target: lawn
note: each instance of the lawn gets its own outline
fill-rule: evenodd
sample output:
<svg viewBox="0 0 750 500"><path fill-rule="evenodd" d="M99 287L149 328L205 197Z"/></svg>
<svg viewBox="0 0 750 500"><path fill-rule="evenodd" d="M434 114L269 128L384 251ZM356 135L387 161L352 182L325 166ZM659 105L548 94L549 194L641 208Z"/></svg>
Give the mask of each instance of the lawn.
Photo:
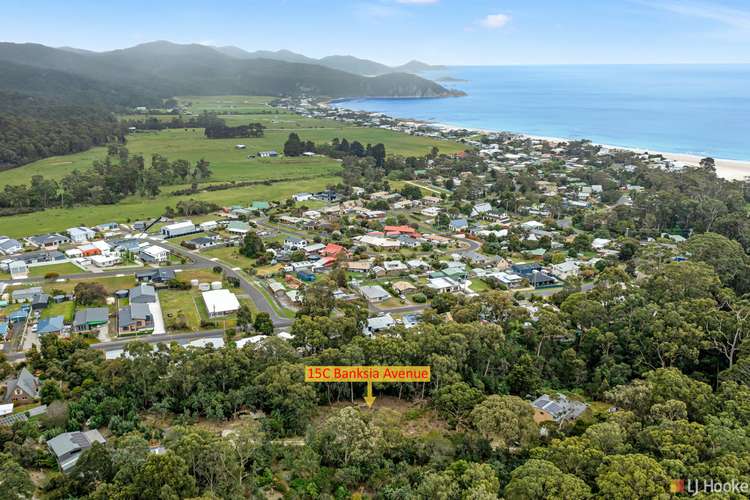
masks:
<svg viewBox="0 0 750 500"><path fill-rule="evenodd" d="M64 302L51 304L43 310L40 316L46 318L63 315L66 323L72 322L75 314L75 303L72 301L66 301Z"/></svg>
<svg viewBox="0 0 750 500"><path fill-rule="evenodd" d="M102 284L105 288L107 292L111 294L120 289L127 289L135 286L135 279L133 274L128 274L124 273L124 276L103 277L97 278L95 275L90 278L72 280L68 280L64 282L49 282L42 285L45 292L49 293L56 289L67 293L72 293L76 285L81 282L94 283Z"/></svg>
<svg viewBox="0 0 750 500"><path fill-rule="evenodd" d="M193 290L161 290L159 293L159 300L162 308L165 324L168 330L173 330L173 321L179 316L183 316L187 324L187 330L196 331L200 330L200 323L201 319L196 306L197 301L202 300L197 292Z"/></svg>
<svg viewBox="0 0 750 500"><path fill-rule="evenodd" d="M214 247L203 251L202 250L202 255L212 258L217 258L221 261L234 267L247 268L254 264L254 260L239 254L239 247Z"/></svg>
<svg viewBox="0 0 750 500"><path fill-rule="evenodd" d="M29 277L42 277L50 273L57 273L58 275L79 274L86 272L74 264L67 262L68 263L54 264L41 266L29 267Z"/></svg>
<svg viewBox="0 0 750 500"><path fill-rule="evenodd" d="M475 292L478 293L484 292L490 289L490 286L484 281L480 279L471 279L470 289Z"/></svg>

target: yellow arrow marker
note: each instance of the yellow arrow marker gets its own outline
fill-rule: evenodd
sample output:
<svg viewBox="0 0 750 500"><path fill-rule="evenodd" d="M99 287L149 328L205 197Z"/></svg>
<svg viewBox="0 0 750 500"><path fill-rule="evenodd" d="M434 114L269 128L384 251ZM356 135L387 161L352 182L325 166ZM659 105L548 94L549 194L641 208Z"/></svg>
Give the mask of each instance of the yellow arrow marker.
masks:
<svg viewBox="0 0 750 500"><path fill-rule="evenodd" d="M372 381L368 380L367 390L367 394L364 398L365 401L369 408L371 408L374 403L376 398L372 394Z"/></svg>

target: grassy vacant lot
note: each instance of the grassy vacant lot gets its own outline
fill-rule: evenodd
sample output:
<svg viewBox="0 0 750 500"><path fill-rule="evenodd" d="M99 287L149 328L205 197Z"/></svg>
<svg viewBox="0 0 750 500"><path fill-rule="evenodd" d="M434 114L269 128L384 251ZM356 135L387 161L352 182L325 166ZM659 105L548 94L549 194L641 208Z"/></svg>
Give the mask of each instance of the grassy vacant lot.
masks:
<svg viewBox="0 0 750 500"><path fill-rule="evenodd" d="M54 264L43 266L29 267L29 277L42 277L50 273L56 273L59 275L78 274L86 272L77 266L68 262L69 263Z"/></svg>
<svg viewBox="0 0 750 500"><path fill-rule="evenodd" d="M254 262L254 260L244 256L239 253L239 247L215 247L204 250L200 253L210 258L216 258L232 266L243 268L243 269L251 266Z"/></svg>
<svg viewBox="0 0 750 500"><path fill-rule="evenodd" d="M194 299L196 293L192 290L161 290L159 293L159 299L162 309L165 323L169 329L176 317L181 316L184 318L187 324L187 330L194 331L199 330L200 324L200 317L194 300L200 300L200 298Z"/></svg>
<svg viewBox="0 0 750 500"><path fill-rule="evenodd" d="M66 323L72 322L75 314L75 304L72 300L60 303L53 303L43 310L40 316L46 318L63 315Z"/></svg>

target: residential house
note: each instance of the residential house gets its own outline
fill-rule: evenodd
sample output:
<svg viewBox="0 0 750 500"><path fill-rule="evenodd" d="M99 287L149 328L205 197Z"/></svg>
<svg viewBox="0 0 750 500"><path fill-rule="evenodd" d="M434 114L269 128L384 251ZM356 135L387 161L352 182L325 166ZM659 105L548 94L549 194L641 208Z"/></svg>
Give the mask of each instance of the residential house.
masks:
<svg viewBox="0 0 750 500"><path fill-rule="evenodd" d="M368 319L366 325L363 326L363 333L368 336L372 336L372 335L391 328L396 326L396 322L390 314L384 314L384 315Z"/></svg>
<svg viewBox="0 0 750 500"><path fill-rule="evenodd" d="M449 229L454 232L460 232L465 231L469 227L467 219L455 219L450 221L449 225Z"/></svg>
<svg viewBox="0 0 750 500"><path fill-rule="evenodd" d="M76 312L73 324L74 331L79 332L91 331L100 327L108 324L109 316L109 309L106 307L90 307Z"/></svg>
<svg viewBox="0 0 750 500"><path fill-rule="evenodd" d="M29 252L20 254L13 257L14 260L21 260L25 262L27 266L57 262L66 260L65 256L62 252L55 250L39 250L37 251Z"/></svg>
<svg viewBox="0 0 750 500"><path fill-rule="evenodd" d="M557 398L553 399L550 395L545 394L530 403L535 411L533 417L536 423L541 423L547 421L554 421L560 424L566 422L575 420L585 412L588 407L585 403L572 400L561 394L558 394Z"/></svg>
<svg viewBox="0 0 750 500"><path fill-rule="evenodd" d="M13 260L8 265L8 271L10 274L12 279L21 279L27 277L28 273L28 267L26 263L22 260Z"/></svg>
<svg viewBox="0 0 750 500"><path fill-rule="evenodd" d="M107 223L103 223L96 226L94 227L97 231L102 233L106 232L110 232L119 230L119 224L115 222L109 222Z"/></svg>
<svg viewBox="0 0 750 500"><path fill-rule="evenodd" d="M347 269L352 272L365 273L369 272L373 266L373 260L361 260L355 261L347 262Z"/></svg>
<svg viewBox="0 0 750 500"><path fill-rule="evenodd" d="M250 227L248 223L241 221L230 221L226 228L227 232L235 234L244 235L250 231Z"/></svg>
<svg viewBox="0 0 750 500"><path fill-rule="evenodd" d="M365 236L356 237L360 243L371 246L377 248L387 249L388 248L399 248L401 243L397 240L395 240L378 236L364 235Z"/></svg>
<svg viewBox="0 0 750 500"><path fill-rule="evenodd" d="M119 255L112 253L114 254L100 255L93 255L90 259L92 263L96 266L100 268L111 267L121 263L121 258Z"/></svg>
<svg viewBox="0 0 750 500"><path fill-rule="evenodd" d="M329 243L320 251L320 255L324 257L328 256L332 257L336 257L343 252L346 253L346 249L342 246L334 243Z"/></svg>
<svg viewBox="0 0 750 500"><path fill-rule="evenodd" d="M176 276L174 271L170 269L156 268L158 269L150 269L138 272L135 275L136 280L140 283L165 283L175 278Z"/></svg>
<svg viewBox="0 0 750 500"><path fill-rule="evenodd" d="M142 260L147 263L157 263L155 264L163 263L167 261L169 256L170 251L166 249L157 245L151 245L147 247L140 250L139 257Z"/></svg>
<svg viewBox="0 0 750 500"><path fill-rule="evenodd" d="M298 250L302 250L308 245L308 241L304 239L294 236L288 236L284 241L284 249L290 252Z"/></svg>
<svg viewBox="0 0 750 500"><path fill-rule="evenodd" d="M4 236L0 236L0 254L7 255L11 255L19 252L23 249L23 245L17 240Z"/></svg>
<svg viewBox="0 0 750 500"><path fill-rule="evenodd" d="M382 302L392 297L386 290L379 285L368 285L359 287L359 291L362 296L369 302L373 303L377 303Z"/></svg>
<svg viewBox="0 0 750 500"><path fill-rule="evenodd" d="M580 268L579 261L573 260L572 259L558 264L554 264L549 267L551 274L561 280L566 280L572 277L578 276L580 272Z"/></svg>
<svg viewBox="0 0 750 500"><path fill-rule="evenodd" d="M59 246L70 242L70 239L58 233L54 233L52 234L37 235L26 238L27 242L34 247L46 250L57 250Z"/></svg>
<svg viewBox="0 0 750 500"><path fill-rule="evenodd" d="M392 288L400 295L405 295L417 291L417 287L413 283L406 281L399 281L392 284Z"/></svg>
<svg viewBox="0 0 750 500"><path fill-rule="evenodd" d="M221 242L221 238L216 235L211 236L203 236L184 241L181 242L181 245L185 247L190 249L197 250L214 246Z"/></svg>
<svg viewBox="0 0 750 500"><path fill-rule="evenodd" d="M34 403L39 397L39 390L41 385L39 379L30 373L26 367L23 367L16 378L8 379L4 382L5 388L5 393L3 399L3 403L12 403L19 406Z"/></svg>
<svg viewBox="0 0 750 500"><path fill-rule="evenodd" d="M429 278L427 286L432 289L440 293L450 293L457 292L461 290L461 284L451 278L447 277L438 277L436 278Z"/></svg>
<svg viewBox="0 0 750 500"><path fill-rule="evenodd" d="M383 261L383 266L387 274L392 275L397 275L408 272L408 266L401 261L395 260L389 261Z"/></svg>
<svg viewBox="0 0 750 500"><path fill-rule="evenodd" d="M83 226L66 229L70 239L73 243L84 243L93 240L95 237L96 233L94 230L84 226Z"/></svg>
<svg viewBox="0 0 750 500"><path fill-rule="evenodd" d="M11 292L11 297L14 302L31 302L34 296L43 293L42 288L37 286L33 287L28 288L15 290Z"/></svg>
<svg viewBox="0 0 750 500"><path fill-rule="evenodd" d="M278 152L274 150L270 150L266 151L261 151L257 153L258 157L263 158L268 158L275 157L279 156Z"/></svg>
<svg viewBox="0 0 750 500"><path fill-rule="evenodd" d="M37 330L37 334L41 336L49 334L59 334L63 332L64 326L64 317L60 315L58 316L54 316L47 318L43 318L39 320Z"/></svg>
<svg viewBox="0 0 750 500"><path fill-rule="evenodd" d="M153 329L154 325L153 318L147 303L131 303L126 306L118 310L118 333L130 333L144 330Z"/></svg>
<svg viewBox="0 0 750 500"><path fill-rule="evenodd" d="M156 292L153 286L142 283L130 289L128 294L130 303L138 303L145 304L157 302Z"/></svg>
<svg viewBox="0 0 750 500"><path fill-rule="evenodd" d="M474 205L471 212L470 217L475 218L480 218L485 216L485 215L490 213L493 209L490 203L486 202Z"/></svg>
<svg viewBox="0 0 750 500"><path fill-rule="evenodd" d="M213 231L217 229L219 224L215 221L207 221L200 223L198 226L201 232L202 231Z"/></svg>
<svg viewBox="0 0 750 500"><path fill-rule="evenodd" d="M298 193L294 195L293 196L294 201L297 202L305 201L309 200L313 198L313 195L310 193L304 192L302 193Z"/></svg>
<svg viewBox="0 0 750 500"><path fill-rule="evenodd" d="M60 434L47 441L47 445L49 449L55 456L62 473L69 473L75 466L77 462L85 450L90 449L94 442L104 444L106 441L99 431L95 429L83 432L68 432Z"/></svg>

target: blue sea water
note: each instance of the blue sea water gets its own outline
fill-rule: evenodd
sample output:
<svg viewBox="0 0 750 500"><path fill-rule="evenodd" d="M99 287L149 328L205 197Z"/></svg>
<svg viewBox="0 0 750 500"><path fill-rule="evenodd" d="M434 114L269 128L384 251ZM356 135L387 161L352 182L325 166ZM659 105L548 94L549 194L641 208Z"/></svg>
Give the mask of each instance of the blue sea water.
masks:
<svg viewBox="0 0 750 500"><path fill-rule="evenodd" d="M497 130L570 139L589 139L597 143L667 152L709 155L719 158L750 160L750 65L574 65L565 66L462 66L424 73L425 77L433 79L448 76L467 81L441 84L448 87L464 90L468 96L442 99L361 99L346 101L337 105L353 109L381 112L396 117L424 120L464 127Z"/></svg>

